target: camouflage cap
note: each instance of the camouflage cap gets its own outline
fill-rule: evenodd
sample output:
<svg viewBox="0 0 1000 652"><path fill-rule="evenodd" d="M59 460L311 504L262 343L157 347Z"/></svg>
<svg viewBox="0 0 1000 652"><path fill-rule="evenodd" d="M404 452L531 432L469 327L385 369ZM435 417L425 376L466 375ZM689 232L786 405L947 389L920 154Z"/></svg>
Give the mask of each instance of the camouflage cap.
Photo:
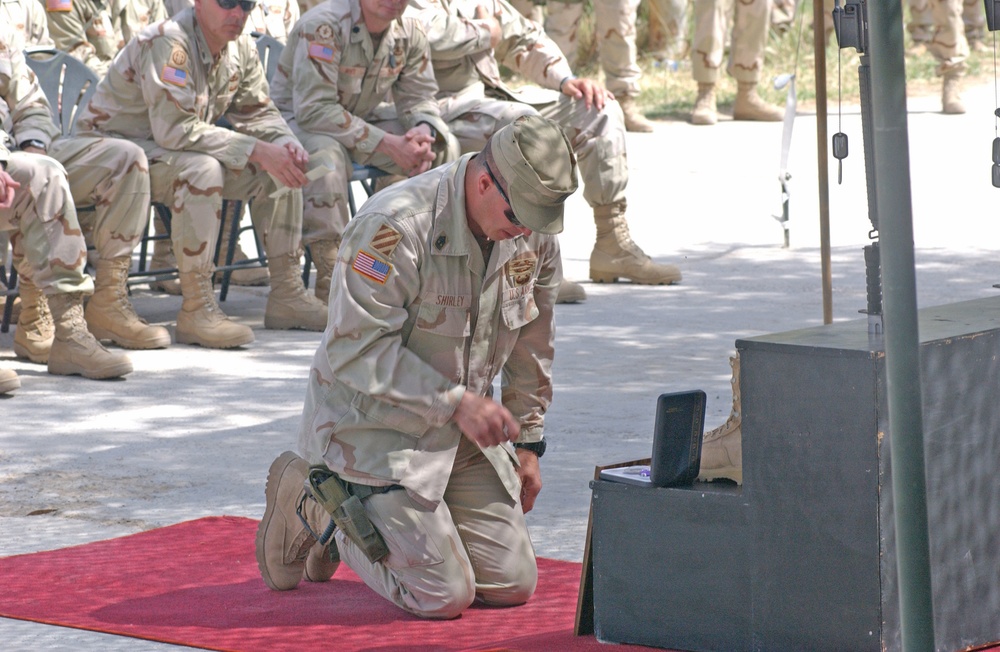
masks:
<svg viewBox="0 0 1000 652"><path fill-rule="evenodd" d="M487 164L499 174L498 184L502 185L517 221L527 228L540 233L555 234L563 231L564 201L577 190L577 162L568 139L558 124L539 116L524 116L505 126L494 134L483 150Z"/></svg>

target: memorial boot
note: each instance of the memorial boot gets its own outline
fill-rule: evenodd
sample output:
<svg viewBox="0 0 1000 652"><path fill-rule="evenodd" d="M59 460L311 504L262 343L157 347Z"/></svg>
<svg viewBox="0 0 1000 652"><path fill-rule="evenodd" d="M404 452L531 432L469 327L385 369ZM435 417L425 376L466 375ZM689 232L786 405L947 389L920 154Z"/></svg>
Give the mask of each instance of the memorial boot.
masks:
<svg viewBox="0 0 1000 652"><path fill-rule="evenodd" d="M300 257L297 253L272 256L269 260L271 267L271 286L266 305L264 323L265 328L278 330L297 329L321 332L325 330L327 319L327 308L324 303L307 292L302 282L299 266Z"/></svg>
<svg viewBox="0 0 1000 652"><path fill-rule="evenodd" d="M108 260L99 259L95 276L95 292L86 305L85 316L89 330L98 340L109 340L124 348L131 349L153 349L169 347L171 341L169 333L166 328L151 325L137 315L128 297L127 282L131 260L128 255Z"/></svg>
<svg viewBox="0 0 1000 652"><path fill-rule="evenodd" d="M19 378L15 371L7 369L0 369L0 394L5 394L13 391L21 387Z"/></svg>
<svg viewBox="0 0 1000 652"><path fill-rule="evenodd" d="M308 245L313 263L316 268L316 278L314 290L315 296L326 305L329 301L330 283L339 248L339 240L319 240Z"/></svg>
<svg viewBox="0 0 1000 652"><path fill-rule="evenodd" d="M134 371L131 362L125 354L113 353L104 348L89 331L84 317L83 294L78 292L54 294L48 297L55 327L55 334L48 362L48 373L56 375L79 375L92 379L109 379L126 375Z"/></svg>
<svg viewBox="0 0 1000 652"><path fill-rule="evenodd" d="M731 381L733 396L733 402L730 416L724 424L704 435L702 448L700 469L698 477L698 481L710 481L723 478L732 480L741 485L742 481L741 416L740 375L740 359L738 354L730 358L732 373Z"/></svg>
<svg viewBox="0 0 1000 652"><path fill-rule="evenodd" d="M230 275L230 283L236 285L254 287L266 286L269 282L269 272L267 268L253 264L241 269L233 269ZM227 210L223 216L223 224L220 231L223 235L222 251L225 252L232 225L234 211ZM249 259L237 240L234 252L233 263L238 264ZM215 281L222 282L223 272L216 272Z"/></svg>
<svg viewBox="0 0 1000 652"><path fill-rule="evenodd" d="M22 276L18 285L21 298L21 311L15 332L13 348L16 356L38 364L47 364L55 333L53 321L46 298L32 281Z"/></svg>
<svg viewBox="0 0 1000 652"><path fill-rule="evenodd" d="M945 114L964 114L966 110L961 94L963 73L960 71L949 71L943 75L942 92L942 112Z"/></svg>
<svg viewBox="0 0 1000 652"><path fill-rule="evenodd" d="M180 282L184 299L177 318L176 339L178 343L196 344L208 348L229 349L249 344L254 341L253 331L248 327L233 321L223 313L216 301L211 281L212 270L199 270L192 272L180 272Z"/></svg>
<svg viewBox="0 0 1000 652"><path fill-rule="evenodd" d="M758 95L756 82L738 82L738 89L733 108L733 119L744 121L764 121L777 122L784 120L784 108L768 104Z"/></svg>
<svg viewBox="0 0 1000 652"><path fill-rule="evenodd" d="M717 110L717 104L714 83L698 83L698 93L691 116L691 123L695 125L712 125L716 124L718 119Z"/></svg>
<svg viewBox="0 0 1000 652"><path fill-rule="evenodd" d="M590 258L590 279L598 283L615 282L621 277L627 278L634 283L655 285L670 284L681 280L681 271L673 265L663 265L655 263L632 241L625 215L626 203L623 199L614 205L594 207L594 216L597 229L597 240Z"/></svg>
<svg viewBox="0 0 1000 652"><path fill-rule="evenodd" d="M586 293L582 285L578 283L564 279L563 278L558 289L556 303L578 303L586 300Z"/></svg>
<svg viewBox="0 0 1000 652"><path fill-rule="evenodd" d="M295 589L306 572L308 557L311 581L325 581L332 577L339 563L339 555L335 561L330 553L337 550L334 538L330 538L329 550L324 551L322 546L317 546L316 534L322 533L330 521L330 515L305 491L305 484L310 468L307 462L293 452L284 452L270 466L265 489L266 510L258 527L255 540L255 555L262 577L269 588L280 591Z"/></svg>
<svg viewBox="0 0 1000 652"><path fill-rule="evenodd" d="M641 112L636 104L634 97L629 96L625 96L619 99L619 103L623 113L625 127L628 132L639 133L650 133L654 131L654 124L647 119Z"/></svg>
<svg viewBox="0 0 1000 652"><path fill-rule="evenodd" d="M172 244L169 238L153 240L153 255L150 261L149 270L176 270L177 262L172 250ZM150 281L150 289L163 292L170 295L177 296L182 294L179 279L170 278L166 279ZM157 236L166 236L167 232L165 226L157 216L154 220L154 231Z"/></svg>

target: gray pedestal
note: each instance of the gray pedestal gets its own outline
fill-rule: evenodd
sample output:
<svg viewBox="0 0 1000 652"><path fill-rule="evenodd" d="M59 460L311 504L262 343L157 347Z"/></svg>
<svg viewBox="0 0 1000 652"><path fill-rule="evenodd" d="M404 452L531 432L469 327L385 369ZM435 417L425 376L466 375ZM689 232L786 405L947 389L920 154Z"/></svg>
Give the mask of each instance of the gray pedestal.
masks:
<svg viewBox="0 0 1000 652"><path fill-rule="evenodd" d="M901 643L887 415L885 359L881 342L868 337L866 319L740 340L744 487L699 483L685 489L650 489L598 481L593 484L594 627L600 640L650 645L681 650L899 650ZM1000 318L1000 299L986 299L926 309L920 312L921 359L936 649L950 651L1000 641Z"/></svg>

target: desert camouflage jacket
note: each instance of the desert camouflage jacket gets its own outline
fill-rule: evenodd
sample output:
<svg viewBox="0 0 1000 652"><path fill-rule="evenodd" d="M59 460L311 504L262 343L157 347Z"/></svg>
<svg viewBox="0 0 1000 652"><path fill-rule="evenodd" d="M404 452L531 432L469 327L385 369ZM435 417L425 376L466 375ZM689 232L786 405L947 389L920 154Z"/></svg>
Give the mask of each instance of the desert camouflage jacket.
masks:
<svg viewBox="0 0 1000 652"><path fill-rule="evenodd" d="M294 128L333 137L350 151L373 152L386 133L366 120L372 120L373 110L388 97L394 102L398 119L408 129L424 121L441 133L447 133L447 125L441 120L435 96L437 92L426 34L416 20L407 18L393 22L379 40L373 38L363 22L359 3L346 0L329 0L307 12L292 31L272 83L272 96L285 118Z"/></svg>
<svg viewBox="0 0 1000 652"><path fill-rule="evenodd" d="M37 139L48 145L60 134L53 120L49 104L26 63L21 49L8 45L20 38L10 24L0 23L0 108L0 161L7 162L10 153L19 143L29 139Z"/></svg>
<svg viewBox="0 0 1000 652"><path fill-rule="evenodd" d="M50 32L57 48L66 52L81 60L100 77L104 75L115 55L124 44L123 21L125 10L125 0L44 0Z"/></svg>
<svg viewBox="0 0 1000 652"><path fill-rule="evenodd" d="M559 48L537 24L525 18L505 0L490 0L484 3L478 0L410 0L405 15L416 17L424 24L430 43L435 76L442 96L457 94L479 84L505 95L516 97L501 78L498 64L502 64L539 86L558 91L561 81L572 74L571 68ZM473 19L479 4L498 15L502 31L502 39L494 50L490 48L490 31L485 21Z"/></svg>
<svg viewBox="0 0 1000 652"><path fill-rule="evenodd" d="M450 420L465 391L491 397L493 380L502 371L502 401L522 426L519 442L541 440L545 413L552 397L551 368L554 350L553 308L562 273L557 237L538 234L495 243L487 262L466 221L464 182L469 155L379 192L367 201L346 229L332 280L329 326L315 356L311 370L300 433L300 451L313 463L323 463L350 480L368 484L401 483L413 498L432 509L443 496L462 433ZM507 444L483 450L513 498L520 492L513 447Z"/></svg>
<svg viewBox="0 0 1000 652"><path fill-rule="evenodd" d="M217 59L213 59L196 21L193 9L188 9L171 19L151 25L126 46L77 120L77 133L81 135L102 135L128 138L143 146L150 158L163 156L165 151L191 151L209 154L231 169L244 169L257 140L279 143L296 139L268 96L268 88L252 37L244 35L227 44ZM232 129L215 124L223 116L231 123Z"/></svg>
<svg viewBox="0 0 1000 652"><path fill-rule="evenodd" d="M264 0L258 2L252 11L248 14L244 32L249 34L254 32L265 34L285 43L290 32L300 16L300 10L296 0ZM195 6L193 0L165 0L166 13L171 17L190 7Z"/></svg>
<svg viewBox="0 0 1000 652"><path fill-rule="evenodd" d="M18 39L13 46L17 49L22 49L26 47L41 46L54 47L54 43L49 33L44 7L38 0L0 0L0 22L13 28Z"/></svg>

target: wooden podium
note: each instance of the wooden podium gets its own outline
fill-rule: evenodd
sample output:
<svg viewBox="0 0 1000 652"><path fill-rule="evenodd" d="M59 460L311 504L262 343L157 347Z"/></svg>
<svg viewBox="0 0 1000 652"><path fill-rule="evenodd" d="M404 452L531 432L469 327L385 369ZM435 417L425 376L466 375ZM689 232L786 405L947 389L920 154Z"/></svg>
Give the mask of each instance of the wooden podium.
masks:
<svg viewBox="0 0 1000 652"><path fill-rule="evenodd" d="M744 485L696 483L691 488L651 489L597 480L592 483L592 539L594 628L599 640L694 651L783 650L879 651L901 649L900 621L891 477L885 358L882 340L868 336L866 319L740 340ZM950 304L920 311L921 362L936 649L950 652L1000 641L1000 298Z"/></svg>

